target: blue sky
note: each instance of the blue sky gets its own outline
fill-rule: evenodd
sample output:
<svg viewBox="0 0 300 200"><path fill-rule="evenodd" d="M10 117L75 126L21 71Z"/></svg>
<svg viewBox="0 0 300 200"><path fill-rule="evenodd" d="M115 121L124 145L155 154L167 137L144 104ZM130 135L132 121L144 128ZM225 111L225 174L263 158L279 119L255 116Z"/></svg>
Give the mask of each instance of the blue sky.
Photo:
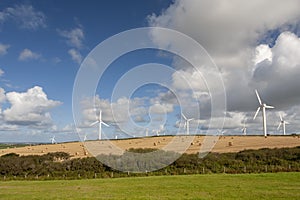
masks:
<svg viewBox="0 0 300 200"><path fill-rule="evenodd" d="M5 55L1 56L1 68L4 72L1 78L1 87L7 92L14 91L23 92L35 86L40 86L47 95L49 99L60 101L62 104L51 111L53 121L62 127L73 122L71 106L73 83L80 64L72 59L68 52L72 48L76 49L83 58L90 51L100 42L113 35L131 28L135 28L147 25L147 15L154 13L158 13L165 7L169 5L169 1L123 1L89 1L88 3L80 1L1 1L0 6L1 13L9 12L6 9L11 8L18 12L23 9L27 13L30 20L32 20L33 26L27 21L22 21L22 16L18 16L8 17L0 22L0 33L1 43L9 46ZM61 32L69 32L78 29L83 33L81 39L79 35L78 44L71 44L70 39L63 37ZM19 60L20 54L25 49L30 50L35 56L29 56L27 59ZM2 105L2 110L10 106L7 102ZM11 140L2 136L1 141Z"/></svg>
<svg viewBox="0 0 300 200"><path fill-rule="evenodd" d="M47 142L55 134L58 141L78 140L78 136L74 125L72 113L72 96L74 80L83 60L99 43L116 34L134 28L154 26L164 27L179 31L194 39L204 47L218 67L224 83L227 104L226 115L210 120L208 90L203 85L203 81L187 62L170 53L156 50L145 50L133 52L121 57L113 63L99 83L96 101L103 111L103 120L113 125L103 130L113 139L118 129L110 110L111 103L123 113L122 101L116 102L108 102L116 81L129 70L141 64L156 62L170 66L179 72L166 76L184 101L183 104L192 105L200 102L201 116L197 115L193 106L184 111L188 117L196 118L191 126L194 132L204 132L208 127L209 121L225 120L224 127L211 127L215 130L223 128L230 134L241 134L241 128L245 122L251 134L261 134L261 119L252 119L258 103L253 90L258 89L263 99L269 104L273 104L276 109L268 112L269 131L273 134L281 134L277 129L280 112L291 124L287 129L287 133L298 132L299 128L300 98L298 74L300 74L300 56L299 27L300 21L299 4L296 0L284 3L269 1L255 1L245 4L235 1L230 3L221 1L164 1L160 0L98 1L15 1L1 0L0 5L0 101L1 105L0 128L0 142L24 141L29 142ZM139 88L129 100L133 113L133 117L138 127L131 127L129 135L138 135L148 129L152 132L158 131L169 134L183 131L182 121L180 117L181 107L169 90L156 85L150 85ZM88 133L92 140L97 133L97 129L86 126L96 117L91 111L94 107L85 107L82 124L78 128L79 135ZM153 35L154 43L159 46L172 42L172 38L158 33ZM192 86L192 92L180 81L180 76L187 77ZM155 122L153 126L149 126L149 117L153 117ZM213 85L215 91L222 90L223 86ZM86 105L92 105L94 100L90 100ZM253 8L258 12L252 13ZM210 72L210 68L204 69ZM125 136L119 133L119 137Z"/></svg>

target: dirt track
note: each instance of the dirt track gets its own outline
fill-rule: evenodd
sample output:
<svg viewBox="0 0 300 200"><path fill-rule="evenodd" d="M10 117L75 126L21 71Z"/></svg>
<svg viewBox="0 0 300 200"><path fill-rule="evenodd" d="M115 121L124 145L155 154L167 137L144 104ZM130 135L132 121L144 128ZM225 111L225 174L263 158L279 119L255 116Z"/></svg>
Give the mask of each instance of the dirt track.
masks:
<svg viewBox="0 0 300 200"><path fill-rule="evenodd" d="M89 141L84 144L80 142L65 143L57 144L51 144L31 146L22 147L18 148L0 149L0 156L9 153L16 153L20 155L39 155L51 152L67 152L73 157L87 157L103 153L107 154L111 153L116 154L120 154L125 150L131 148L155 148L180 152L183 153L187 147L186 153L198 153L200 149L203 151L209 151L211 146L214 145L212 152L236 152L247 149L273 148L292 147L300 146L300 136L270 136L266 138L262 136L221 136L220 138L212 137L206 137L206 141L204 143L204 136L179 136L175 137L171 136L161 136L159 137L140 138L121 140L99 141Z"/></svg>

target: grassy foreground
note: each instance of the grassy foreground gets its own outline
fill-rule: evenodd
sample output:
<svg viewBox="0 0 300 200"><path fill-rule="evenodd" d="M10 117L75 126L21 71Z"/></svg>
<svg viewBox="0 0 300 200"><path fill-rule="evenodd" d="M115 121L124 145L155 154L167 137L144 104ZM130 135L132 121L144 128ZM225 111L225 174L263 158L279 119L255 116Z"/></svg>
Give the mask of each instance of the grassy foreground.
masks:
<svg viewBox="0 0 300 200"><path fill-rule="evenodd" d="M34 181L0 181L0 199L296 199L300 199L300 173L270 173L268 174L240 174L236 175L222 174L200 175L164 176L151 177L100 179L72 180Z"/></svg>

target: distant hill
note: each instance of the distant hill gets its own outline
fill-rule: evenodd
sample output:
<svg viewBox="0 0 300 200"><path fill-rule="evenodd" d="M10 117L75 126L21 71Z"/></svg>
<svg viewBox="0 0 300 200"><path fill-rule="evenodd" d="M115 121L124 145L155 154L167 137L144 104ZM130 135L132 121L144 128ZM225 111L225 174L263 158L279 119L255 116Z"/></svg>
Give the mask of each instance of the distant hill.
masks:
<svg viewBox="0 0 300 200"><path fill-rule="evenodd" d="M232 152L237 152L250 149L273 148L293 147L300 146L300 136L295 135L293 136L270 136L266 138L262 136L220 136L219 138L215 137L195 136L164 136L141 138L137 138L122 140L88 141L84 143L80 142L73 142L54 144L50 144L28 145L22 146L14 145L0 145L0 156L9 153L15 153L21 155L41 155L56 152L67 152L71 157L75 158L90 157L96 154L107 154L111 153L113 149L120 149L116 154L120 154L125 150L132 148L146 148L163 149L168 148L168 150L191 154L198 153L201 148L206 148L206 143L211 142L214 147L210 150L213 152L223 153ZM187 149L185 152L184 150L187 145ZM210 151L209 147L206 151Z"/></svg>

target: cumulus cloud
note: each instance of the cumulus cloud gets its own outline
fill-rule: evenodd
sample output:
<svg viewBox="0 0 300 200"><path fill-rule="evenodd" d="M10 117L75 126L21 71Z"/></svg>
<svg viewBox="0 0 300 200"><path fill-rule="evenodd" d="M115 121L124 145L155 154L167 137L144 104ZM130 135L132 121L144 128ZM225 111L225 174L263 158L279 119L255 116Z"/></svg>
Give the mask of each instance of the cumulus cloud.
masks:
<svg viewBox="0 0 300 200"><path fill-rule="evenodd" d="M264 1L257 0L246 2L237 0L229 1L214 0L210 1L200 1L196 0L186 1L181 1L177 0L158 17L154 14L148 17L150 25L155 26L169 27L182 32L194 38L208 50L212 54L216 55L220 54L223 55L235 53L243 47L256 43L258 39L266 33L266 31L275 29L287 23L291 23L298 19L300 2L296 0L292 0L287 3L279 1L268 0ZM266 8L268 8L268 12L266 12Z"/></svg>
<svg viewBox="0 0 300 200"><path fill-rule="evenodd" d="M265 44L260 44L262 45L257 46L255 50L255 55L253 61L255 65L256 65L261 62L264 61L270 61L271 63L272 59L272 54L271 50L269 46Z"/></svg>
<svg viewBox="0 0 300 200"><path fill-rule="evenodd" d="M102 120L107 123L111 125L114 129L126 135L139 134L145 134L146 129L151 130L157 130L162 124L164 125L166 121L165 115L174 111L173 105L168 103L158 102L156 100L147 98L134 98L130 99L125 97L121 97L114 102L110 102L109 100L102 99L97 96L94 98L86 98L81 104L82 109L81 120L81 127L85 128L89 128L89 125L96 120L99 114L99 108L102 112Z"/></svg>
<svg viewBox="0 0 300 200"><path fill-rule="evenodd" d="M84 33L82 28L76 27L78 28L76 28L69 30L58 30L59 35L63 37L67 40L67 44L71 46L72 47L79 49L83 46Z"/></svg>
<svg viewBox="0 0 300 200"><path fill-rule="evenodd" d="M40 11L35 10L32 5L16 5L13 7L8 7L1 11L0 14L0 23L4 24L6 22L14 21L20 28L25 29L35 30L39 28L45 28L46 26L46 17L44 13Z"/></svg>
<svg viewBox="0 0 300 200"><path fill-rule="evenodd" d="M20 54L18 59L22 61L32 60L36 60L40 58L42 56L39 54L34 52L29 49L27 49L27 48L23 50Z"/></svg>
<svg viewBox="0 0 300 200"><path fill-rule="evenodd" d="M80 52L75 49L70 49L68 52L68 53L71 57L72 60L79 64L82 62L82 56Z"/></svg>
<svg viewBox="0 0 300 200"><path fill-rule="evenodd" d="M0 88L0 115L2 113L2 109L1 105L4 101L5 103L6 98L5 91L3 88Z"/></svg>
<svg viewBox="0 0 300 200"><path fill-rule="evenodd" d="M278 38L276 33L289 29L293 30L296 25L300 22L299 1L293 0L286 2L268 0L264 1L257 0L246 2L237 0L229 1L216 0L208 1L199 1L195 0L185 1L177 0L159 15L153 14L148 17L149 26L156 26L165 27L177 30L190 36L202 45L208 52L218 67L223 79L226 91L227 101L227 109L232 114L226 116L227 127L238 126L245 116L249 122L254 123L251 119L257 106L257 102L254 91L257 87L261 93L262 98L279 109L283 109L287 112L292 107L298 106L300 90L298 78L300 74L299 59L299 40L298 36L288 31L280 34ZM177 71L172 76L173 86L185 92L192 87L193 94L186 93L192 98L199 97L201 104L210 100L208 91L205 85L205 80L209 80L210 85L215 91L223 88L214 84L214 80L210 80L211 76L199 77L199 73L194 73L191 66L185 64L174 58L173 66ZM171 48L177 38L154 31L151 34L155 43L160 47ZM193 55L194 61L200 71L204 69L206 74L215 73L212 68L201 61L201 56ZM183 52L193 52L184 44L176 41ZM211 109L203 109L202 116ZM189 109L188 113L192 114L194 109ZM189 85L184 81L186 77L189 81ZM273 116L275 111L270 111L270 116ZM276 41L274 46L272 41ZM271 122L273 117L269 117Z"/></svg>
<svg viewBox="0 0 300 200"><path fill-rule="evenodd" d="M5 90L2 88L0 88L0 103L3 103L6 99Z"/></svg>
<svg viewBox="0 0 300 200"><path fill-rule="evenodd" d="M84 33L83 29L81 27L74 28L70 30L58 30L58 34L65 39L66 39L66 43L72 48L68 50L68 54L70 55L72 60L77 63L80 64L82 60L82 56L79 50L83 47Z"/></svg>
<svg viewBox="0 0 300 200"><path fill-rule="evenodd" d="M16 125L6 124L0 124L0 131L16 131L20 128Z"/></svg>
<svg viewBox="0 0 300 200"><path fill-rule="evenodd" d="M83 115L85 122L84 124L88 125L93 122L94 122L97 117L99 113L99 109L103 110L102 111L103 116L103 120L109 123L123 123L128 122L132 118L146 114L146 109L142 106L144 105L143 101L144 100L139 98L129 99L124 97L120 98L115 102L111 102L107 100L99 98L99 96L94 97L96 98L88 98L83 101L82 102ZM94 103L96 107L93 107Z"/></svg>
<svg viewBox="0 0 300 200"><path fill-rule="evenodd" d="M35 126L37 127L42 126L49 126L52 122L51 116L49 112L52 108L59 106L61 102L48 99L47 95L45 93L41 87L37 86L29 89L25 92L21 93L17 92L8 92L6 95L6 100L11 106L3 111L3 118L6 123L14 125Z"/></svg>
<svg viewBox="0 0 300 200"><path fill-rule="evenodd" d="M269 50L272 56L272 61L266 62L261 62L256 65L253 74L253 84L260 88L265 95L279 108L295 106L299 104L300 96L299 82L300 70L300 38L294 34L290 32L284 32L279 35L276 41L275 45L271 48Z"/></svg>
<svg viewBox="0 0 300 200"><path fill-rule="evenodd" d="M1 44L0 42L0 55L5 55L6 54L8 49L10 46L10 45Z"/></svg>

